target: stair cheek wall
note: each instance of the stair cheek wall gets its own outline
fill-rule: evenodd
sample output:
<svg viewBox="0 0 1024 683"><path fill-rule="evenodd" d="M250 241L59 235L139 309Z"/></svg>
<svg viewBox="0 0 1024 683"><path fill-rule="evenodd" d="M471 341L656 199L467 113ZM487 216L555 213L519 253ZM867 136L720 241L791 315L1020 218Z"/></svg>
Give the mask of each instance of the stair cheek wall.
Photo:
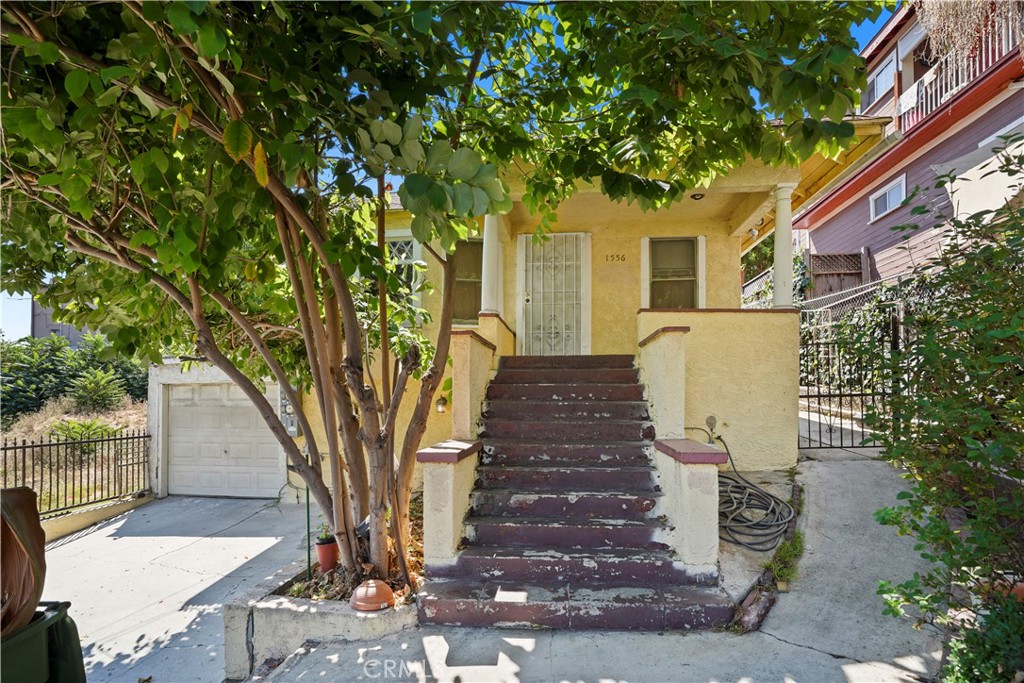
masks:
<svg viewBox="0 0 1024 683"><path fill-rule="evenodd" d="M454 566L428 569L429 580L417 597L421 623L555 628L655 630L719 626L731 620L733 606L715 586L702 586L676 566L668 542L673 525L659 511L660 487L650 457L654 432L632 356L505 357L488 389L480 459L471 510L465 521L465 543Z"/></svg>

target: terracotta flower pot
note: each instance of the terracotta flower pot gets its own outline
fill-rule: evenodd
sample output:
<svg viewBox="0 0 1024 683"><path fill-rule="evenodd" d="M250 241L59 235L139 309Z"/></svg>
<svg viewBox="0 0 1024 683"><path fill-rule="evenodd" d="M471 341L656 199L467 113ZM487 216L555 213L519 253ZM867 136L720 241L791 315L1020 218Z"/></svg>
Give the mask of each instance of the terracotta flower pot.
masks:
<svg viewBox="0 0 1024 683"><path fill-rule="evenodd" d="M318 538L315 546L319 565L322 572L327 572L335 569L339 561L339 548L335 538L333 536L325 538Z"/></svg>

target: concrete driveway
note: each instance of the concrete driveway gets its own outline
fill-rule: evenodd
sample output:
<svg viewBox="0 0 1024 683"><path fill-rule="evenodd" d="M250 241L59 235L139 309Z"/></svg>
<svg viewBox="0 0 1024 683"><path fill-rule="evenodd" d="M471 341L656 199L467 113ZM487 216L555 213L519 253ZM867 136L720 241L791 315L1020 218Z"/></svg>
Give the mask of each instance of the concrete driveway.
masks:
<svg viewBox="0 0 1024 683"><path fill-rule="evenodd" d="M132 683L152 677L152 683L218 682L224 677L222 605L234 595L282 570L288 564L305 556L305 506L261 500L170 497L152 502L90 529L48 544L46 555L48 569L43 600L68 600L83 644L87 677L90 682L125 681Z"/></svg>

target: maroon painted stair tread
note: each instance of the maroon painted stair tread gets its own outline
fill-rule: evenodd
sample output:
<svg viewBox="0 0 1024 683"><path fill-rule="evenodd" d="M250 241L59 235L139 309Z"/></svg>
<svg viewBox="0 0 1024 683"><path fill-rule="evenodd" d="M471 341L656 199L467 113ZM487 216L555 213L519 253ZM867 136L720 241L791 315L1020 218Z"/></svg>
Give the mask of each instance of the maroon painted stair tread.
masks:
<svg viewBox="0 0 1024 683"><path fill-rule="evenodd" d="M730 622L734 606L706 576L691 576L676 562L668 544L672 523L660 514L658 504L662 496L651 458L654 431L632 356L503 357L498 372L488 388L477 477L465 523L464 545L452 567L426 567L429 578L417 598L422 623L567 629L658 630L714 627Z"/></svg>

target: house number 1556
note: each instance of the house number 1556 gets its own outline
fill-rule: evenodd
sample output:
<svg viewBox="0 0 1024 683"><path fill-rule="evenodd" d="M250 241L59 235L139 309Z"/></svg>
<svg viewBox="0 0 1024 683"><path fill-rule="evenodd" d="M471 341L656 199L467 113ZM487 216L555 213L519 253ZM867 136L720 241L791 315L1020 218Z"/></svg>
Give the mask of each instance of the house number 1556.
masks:
<svg viewBox="0 0 1024 683"><path fill-rule="evenodd" d="M606 254L606 262L625 262L626 258L624 254Z"/></svg>

